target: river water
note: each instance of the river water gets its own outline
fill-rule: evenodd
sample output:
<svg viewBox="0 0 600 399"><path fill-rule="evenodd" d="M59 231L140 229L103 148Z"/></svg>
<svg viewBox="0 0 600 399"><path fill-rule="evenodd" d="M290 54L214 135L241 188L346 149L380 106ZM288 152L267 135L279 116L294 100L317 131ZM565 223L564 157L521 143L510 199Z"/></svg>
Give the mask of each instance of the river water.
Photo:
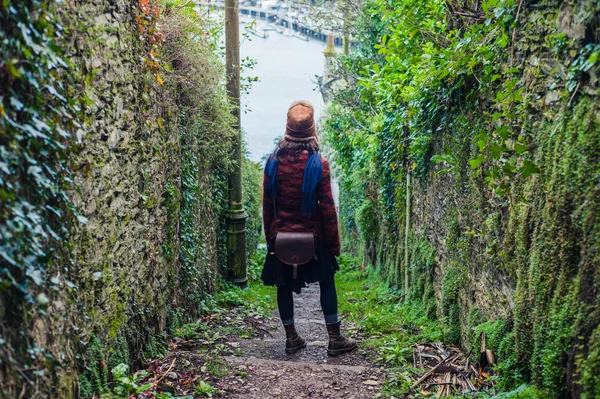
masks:
<svg viewBox="0 0 600 399"><path fill-rule="evenodd" d="M266 39L251 35L251 41L241 36L241 58L249 57L257 61L253 69L244 72L244 76L256 76L260 79L252 85L249 94L243 94L241 123L251 160L258 161L275 148L274 140L285 132L287 110L292 101L303 100L311 102L315 109L315 118L319 117L323 109L323 103L321 95L317 88L315 75L322 76L324 67L324 55L325 43L314 40L305 41L270 30ZM256 23L258 31L265 26L262 20ZM239 30L244 31L244 24Z"/></svg>

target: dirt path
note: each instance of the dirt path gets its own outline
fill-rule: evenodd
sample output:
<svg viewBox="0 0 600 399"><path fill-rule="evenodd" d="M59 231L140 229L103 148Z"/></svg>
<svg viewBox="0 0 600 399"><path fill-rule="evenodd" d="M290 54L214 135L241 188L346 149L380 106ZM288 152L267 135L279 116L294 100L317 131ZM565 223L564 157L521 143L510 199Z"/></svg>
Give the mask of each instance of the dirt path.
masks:
<svg viewBox="0 0 600 399"><path fill-rule="evenodd" d="M241 399L294 398L337 398L352 399L376 397L383 383L385 376L383 369L373 365L366 350L360 347L355 351L335 357L329 357L326 352L328 338L319 301L319 286L315 284L305 289L301 295L295 295L295 318L298 332L307 340L307 347L292 355L286 354L284 349L285 333L276 312L269 318L248 314L240 308L234 308L225 313L209 316L195 325L198 329L185 338L176 339L172 349L165 357L150 364L149 371L156 376L164 376L156 388L158 392L169 392L176 396L191 395L195 398L206 397L216 397ZM344 331L361 340L351 330L351 326L345 325ZM197 386L204 386L205 391L199 390Z"/></svg>
<svg viewBox="0 0 600 399"><path fill-rule="evenodd" d="M353 352L332 358L326 354L327 334L319 301L319 286L315 284L305 289L301 295L295 295L295 320L298 333L307 340L307 347L291 356L284 352L285 332L275 313L272 319L264 321L264 336L238 340L240 351L239 356L226 358L229 368L249 374L247 379L225 377L221 383L226 391L222 397L231 398L373 398L385 377L382 370L373 366L364 350L360 348Z"/></svg>

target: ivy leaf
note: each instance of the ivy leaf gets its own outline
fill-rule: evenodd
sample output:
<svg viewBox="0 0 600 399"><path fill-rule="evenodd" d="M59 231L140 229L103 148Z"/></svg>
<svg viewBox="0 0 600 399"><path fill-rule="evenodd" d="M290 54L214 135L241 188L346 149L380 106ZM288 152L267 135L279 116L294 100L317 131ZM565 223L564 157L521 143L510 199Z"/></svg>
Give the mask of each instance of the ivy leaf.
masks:
<svg viewBox="0 0 600 399"><path fill-rule="evenodd" d="M508 42L508 36L505 34L504 33L500 39L498 39L498 44L503 48L505 48L507 46Z"/></svg>
<svg viewBox="0 0 600 399"><path fill-rule="evenodd" d="M126 376L127 372L128 372L129 368L126 364L122 363L120 363L120 364L114 367L111 371L112 374L114 378L121 378L125 376Z"/></svg>
<svg viewBox="0 0 600 399"><path fill-rule="evenodd" d="M49 303L49 299L48 298L44 293L40 293L37 297L36 299L38 304L42 306L45 306Z"/></svg>
<svg viewBox="0 0 600 399"><path fill-rule="evenodd" d="M67 99L60 94L54 87L50 85L46 85L46 87L50 93L58 98L62 101L66 103L67 101Z"/></svg>
<svg viewBox="0 0 600 399"><path fill-rule="evenodd" d="M517 167L509 163L508 163L502 166L502 168L503 172L507 174L510 177L514 176L516 168Z"/></svg>
<svg viewBox="0 0 600 399"><path fill-rule="evenodd" d="M437 154L431 157L431 161L435 163L439 163L444 162L451 163L452 159L453 158L449 155L445 154Z"/></svg>
<svg viewBox="0 0 600 399"><path fill-rule="evenodd" d="M21 77L22 75L11 60L8 60L7 62L7 66L12 76L12 77L16 79Z"/></svg>
<svg viewBox="0 0 600 399"><path fill-rule="evenodd" d="M486 159L481 155L476 158L471 160L469 160L469 163L473 170L474 169L475 169Z"/></svg>
<svg viewBox="0 0 600 399"><path fill-rule="evenodd" d="M20 111L24 108L24 104L17 98L15 97L11 97L10 100L11 105L18 111Z"/></svg>
<svg viewBox="0 0 600 399"><path fill-rule="evenodd" d="M66 283L67 287L68 287L72 289L76 289L79 287L76 284L68 280L66 280Z"/></svg>
<svg viewBox="0 0 600 399"><path fill-rule="evenodd" d="M150 389L153 385L153 383L148 383L140 386L135 389L135 393L137 394Z"/></svg>
<svg viewBox="0 0 600 399"><path fill-rule="evenodd" d="M539 173L539 168L532 162L528 160L523 161L523 165L520 170L521 175L525 178L535 173Z"/></svg>
<svg viewBox="0 0 600 399"><path fill-rule="evenodd" d="M3 258L11 264L15 266L17 265L17 262L5 252L3 251L1 251L0 254Z"/></svg>
<svg viewBox="0 0 600 399"><path fill-rule="evenodd" d="M519 102L523 100L523 98L521 94L522 90L523 89L520 89L516 91L513 96L514 101Z"/></svg>
<svg viewBox="0 0 600 399"><path fill-rule="evenodd" d="M500 159L501 153L503 150L503 146L493 143L490 144L489 149L493 159Z"/></svg>
<svg viewBox="0 0 600 399"><path fill-rule="evenodd" d="M507 140L510 134L509 130L507 126L502 126L496 129L496 132L502 139Z"/></svg>
<svg viewBox="0 0 600 399"><path fill-rule="evenodd" d="M600 57L600 50L599 50L592 53L589 58L584 65L582 69L585 73L586 72L594 66Z"/></svg>
<svg viewBox="0 0 600 399"><path fill-rule="evenodd" d="M520 155L527 151L528 149L529 148L525 145L519 143L515 143L514 146L515 151Z"/></svg>
<svg viewBox="0 0 600 399"><path fill-rule="evenodd" d="M27 274L32 279L35 284L39 286L40 285L43 283L43 279L42 272L39 270L34 270L32 271L28 271Z"/></svg>

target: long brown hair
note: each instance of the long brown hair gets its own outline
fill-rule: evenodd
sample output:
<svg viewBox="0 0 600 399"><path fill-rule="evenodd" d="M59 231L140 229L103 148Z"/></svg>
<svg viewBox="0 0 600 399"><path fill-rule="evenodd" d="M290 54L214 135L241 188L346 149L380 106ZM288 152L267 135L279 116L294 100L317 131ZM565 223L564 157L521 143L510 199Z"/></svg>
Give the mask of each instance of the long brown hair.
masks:
<svg viewBox="0 0 600 399"><path fill-rule="evenodd" d="M303 151L307 151L310 153L319 152L319 144L317 139L310 140L301 142L297 141L292 141L288 139L284 136L278 143L276 147L275 152L278 158L282 155L291 156L295 156L299 154Z"/></svg>

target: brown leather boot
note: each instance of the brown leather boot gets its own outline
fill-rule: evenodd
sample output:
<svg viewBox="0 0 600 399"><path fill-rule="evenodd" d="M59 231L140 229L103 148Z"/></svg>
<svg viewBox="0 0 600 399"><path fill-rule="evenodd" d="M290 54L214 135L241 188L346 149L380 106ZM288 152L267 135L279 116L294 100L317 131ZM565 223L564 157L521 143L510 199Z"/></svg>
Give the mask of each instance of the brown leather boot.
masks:
<svg viewBox="0 0 600 399"><path fill-rule="evenodd" d="M346 338L341 335L340 328L340 322L333 324L327 324L327 329L329 336L329 341L327 353L331 356L336 356L343 353L349 352L357 348L357 344L355 340L350 338Z"/></svg>
<svg viewBox="0 0 600 399"><path fill-rule="evenodd" d="M290 354L294 353L303 348L306 347L306 341L297 334L295 326L292 322L292 324L284 325L285 330L286 334L286 350L285 348L286 353Z"/></svg>

